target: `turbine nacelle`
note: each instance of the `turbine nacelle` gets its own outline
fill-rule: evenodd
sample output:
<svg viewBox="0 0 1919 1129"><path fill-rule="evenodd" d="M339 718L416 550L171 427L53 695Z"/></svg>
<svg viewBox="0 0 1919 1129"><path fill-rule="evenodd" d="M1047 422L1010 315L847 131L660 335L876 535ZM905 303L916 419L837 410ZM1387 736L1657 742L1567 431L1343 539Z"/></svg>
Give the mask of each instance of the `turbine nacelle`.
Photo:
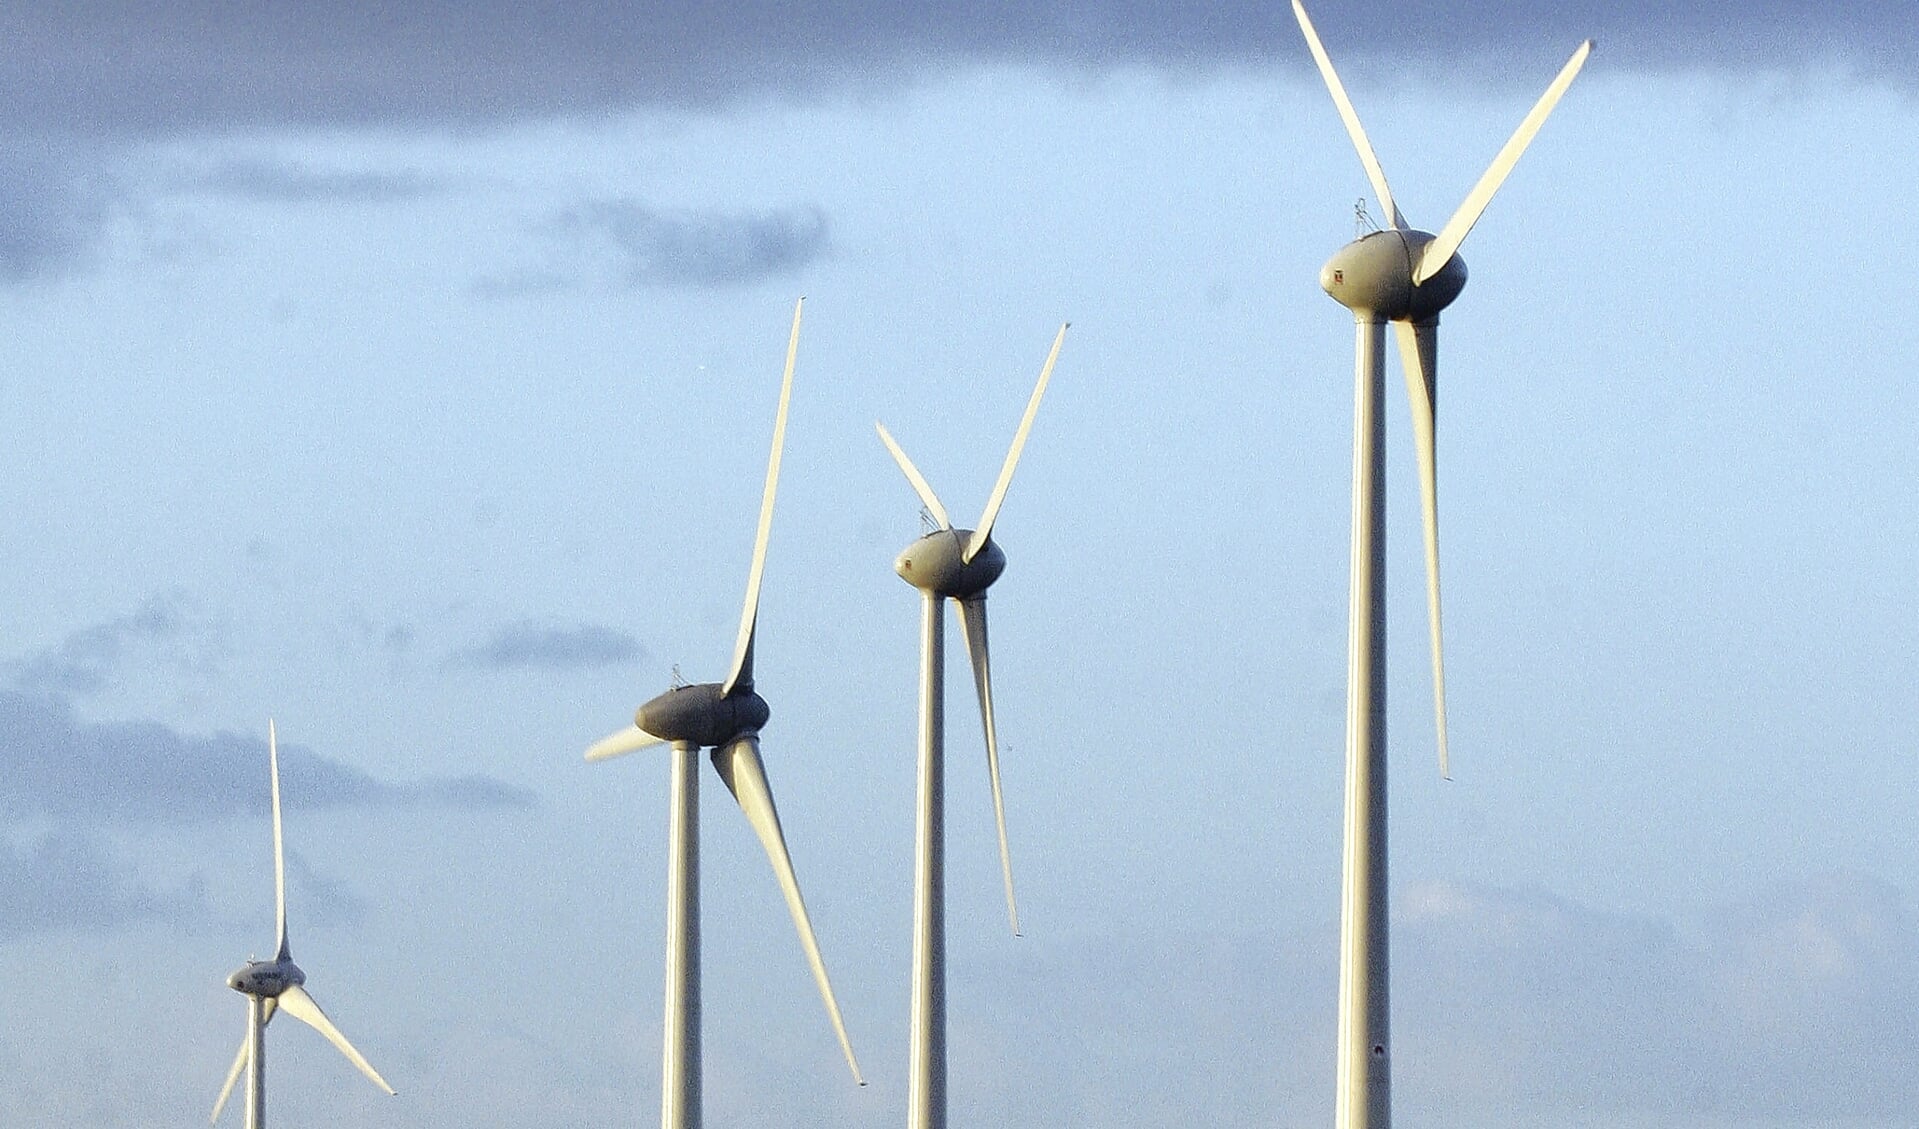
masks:
<svg viewBox="0 0 1919 1129"><path fill-rule="evenodd" d="M635 714L636 727L665 742L684 742L700 747L721 747L744 736L757 734L770 719L770 708L765 700L751 689L736 688L731 694L724 693L722 683L704 683L673 688L643 704Z"/></svg>
<svg viewBox="0 0 1919 1129"><path fill-rule="evenodd" d="M1375 317L1382 321L1407 320L1418 322L1432 320L1458 297L1468 278L1463 260L1455 253L1422 283L1415 281L1424 253L1437 236L1413 229L1395 229L1370 233L1347 245L1327 261L1320 274L1320 285L1331 297L1359 315Z"/></svg>
<svg viewBox="0 0 1919 1129"><path fill-rule="evenodd" d="M263 998L278 998L290 988L303 985L306 981L305 973L289 959L279 959L271 961L253 961L228 976L227 983L230 988L245 995Z"/></svg>
<svg viewBox="0 0 1919 1129"><path fill-rule="evenodd" d="M945 528L927 534L908 546L893 563L896 573L913 586L936 596L964 600L981 596L1004 571L1006 560L1004 553L990 538L968 559L965 551L975 532L971 530Z"/></svg>

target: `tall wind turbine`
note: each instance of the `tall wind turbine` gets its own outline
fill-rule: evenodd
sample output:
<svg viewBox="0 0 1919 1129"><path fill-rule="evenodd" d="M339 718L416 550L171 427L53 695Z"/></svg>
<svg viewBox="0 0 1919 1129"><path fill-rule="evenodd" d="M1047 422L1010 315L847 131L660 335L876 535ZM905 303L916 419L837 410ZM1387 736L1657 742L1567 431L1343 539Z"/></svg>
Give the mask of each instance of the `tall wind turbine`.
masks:
<svg viewBox="0 0 1919 1129"><path fill-rule="evenodd" d="M962 633L969 653L984 731L1009 920L1015 936L1019 930L1002 798L991 687L985 600L987 588L1003 573L1006 557L990 536L1068 329L1063 324L1043 367L987 505L975 529L955 529L933 489L881 423L877 432L939 528L909 545L894 562L897 574L922 592L922 647L916 816L913 957L910 1023L908 1129L944 1129L946 1122L943 731L944 727L943 600L950 599L960 608Z"/></svg>
<svg viewBox="0 0 1919 1129"><path fill-rule="evenodd" d="M1439 314L1458 296L1468 277L1458 247L1585 62L1593 44L1581 44L1438 235L1409 228L1401 214L1359 119L1301 2L1294 0L1293 11L1391 228L1364 235L1335 254L1321 270L1321 287L1355 314L1357 329L1347 729L1336 1111L1338 1129L1387 1129L1390 1123L1385 708L1384 540L1383 449L1384 323L1393 323L1405 371L1421 482L1439 767L1448 776L1437 547L1435 427L1436 336Z"/></svg>
<svg viewBox="0 0 1919 1129"><path fill-rule="evenodd" d="M265 1030L272 1016L281 1009L317 1030L379 1087L390 1095L396 1092L338 1030L304 988L305 974L291 959L286 918L285 875L276 731L269 721L269 747L277 929L276 956L268 961L251 961L228 978L228 986L248 997L248 1028L209 1119L216 1124L243 1070L247 1077L247 1129L265 1129Z"/></svg>
<svg viewBox="0 0 1919 1129"><path fill-rule="evenodd" d="M754 689L754 645L758 602L780 467L804 299L795 308L744 607L729 675L725 682L675 686L638 708L634 724L595 743L585 753L587 761L599 761L659 744L671 745L665 1019L662 1097L662 1129L698 1129L701 1123L701 1048L698 817L698 752L710 747L712 764L735 798L770 859L833 1026L856 1082L864 1085L798 885L760 755L759 732L770 717L769 705Z"/></svg>

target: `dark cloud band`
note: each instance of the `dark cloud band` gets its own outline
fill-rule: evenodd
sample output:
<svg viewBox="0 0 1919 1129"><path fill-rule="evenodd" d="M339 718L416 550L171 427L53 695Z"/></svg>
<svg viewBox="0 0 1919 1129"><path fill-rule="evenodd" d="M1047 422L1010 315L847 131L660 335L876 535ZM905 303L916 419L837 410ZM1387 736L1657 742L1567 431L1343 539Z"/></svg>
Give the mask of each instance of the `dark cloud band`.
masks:
<svg viewBox="0 0 1919 1129"><path fill-rule="evenodd" d="M241 7L206 1L16 4L0 15L0 132L43 130L116 136L146 136L292 125L471 125L653 105L715 105L761 94L890 83L974 61L1071 67L1264 65L1310 70L1285 4L1165 5L1132 0L946 5L844 2L800 8L769 3L693 4L567 0L541 5L423 0L383 5L345 5L315 1ZM1487 0L1474 4L1321 1L1314 10L1322 32L1341 59L1448 60L1468 56L1499 58L1533 45L1555 56L1582 37L1601 38L1609 65L1626 68L1797 68L1824 55L1908 83L1919 27L1903 0L1865 0L1839 5L1777 0L1737 6L1530 0Z"/></svg>
<svg viewBox="0 0 1919 1129"><path fill-rule="evenodd" d="M295 161L241 160L216 165L178 180L176 189L266 203L301 203L324 202L377 203L420 199L442 192L445 186L427 177L403 173L319 169Z"/></svg>

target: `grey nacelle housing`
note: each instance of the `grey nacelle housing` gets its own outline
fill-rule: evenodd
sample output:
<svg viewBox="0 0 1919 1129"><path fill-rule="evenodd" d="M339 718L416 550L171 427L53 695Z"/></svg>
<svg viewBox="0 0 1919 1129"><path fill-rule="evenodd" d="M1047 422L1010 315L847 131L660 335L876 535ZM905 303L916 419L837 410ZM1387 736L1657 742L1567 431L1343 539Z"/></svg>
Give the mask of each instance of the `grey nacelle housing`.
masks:
<svg viewBox="0 0 1919 1129"><path fill-rule="evenodd" d="M243 994L265 998L277 997L290 987L305 984L304 972L289 960L253 961L230 975L227 982L230 988Z"/></svg>
<svg viewBox="0 0 1919 1129"><path fill-rule="evenodd" d="M725 745L746 734L758 732L770 718L770 707L755 691L737 687L731 696L721 696L721 684L706 683L673 688L646 703L636 712L635 723L645 732L672 742L684 741L700 747L717 747Z"/></svg>
<svg viewBox="0 0 1919 1129"><path fill-rule="evenodd" d="M894 565L896 573L915 587L942 597L965 599L982 594L1003 572L1006 561L1004 553L990 538L970 562L963 560L965 546L971 539L973 530L942 529L921 538L910 545L897 557Z"/></svg>
<svg viewBox="0 0 1919 1129"><path fill-rule="evenodd" d="M1430 233L1411 230L1390 230L1371 233L1342 248L1321 268L1320 285L1330 296L1358 314L1370 314L1382 320L1426 321L1436 316L1462 292L1468 274L1462 259L1456 254L1424 284L1414 286L1413 274L1423 249L1436 238Z"/></svg>

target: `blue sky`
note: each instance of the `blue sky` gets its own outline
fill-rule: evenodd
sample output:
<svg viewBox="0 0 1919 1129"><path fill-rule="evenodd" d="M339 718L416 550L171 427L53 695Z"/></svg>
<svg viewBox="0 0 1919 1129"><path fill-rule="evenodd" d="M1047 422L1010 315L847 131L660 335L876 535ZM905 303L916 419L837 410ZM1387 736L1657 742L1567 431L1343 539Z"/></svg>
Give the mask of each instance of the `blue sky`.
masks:
<svg viewBox="0 0 1919 1129"><path fill-rule="evenodd" d="M792 299L808 299L758 644L767 767L869 1088L850 1087L760 850L718 788L706 789L707 1100L714 1124L897 1124L904 1099L916 596L889 568L917 531L916 502L870 429L883 418L958 517L978 514L1056 325L1074 324L999 525L1010 568L991 598L1008 813L1026 937L1007 937L978 735L962 685L949 700L953 1105L957 1125L1323 1125L1330 1117L1349 495L1351 328L1315 283L1367 185L1285 10L1224 9L1208 24L1106 6L942 21L849 5L772 24L754 8L632 17L575 4L535 30L483 9L439 36L432 4L381 30L295 7L247 26L112 7L6 17L0 192L0 421L0 578L0 981L17 1022L0 1036L1 1121L147 1125L203 1118L243 1025L224 975L272 940L263 738L272 715L286 744L293 943L316 996L402 1093L385 1099L309 1032L274 1025L279 1123L513 1127L652 1116L657 1100L666 766L643 756L588 768L578 754L673 677L718 678L730 653ZM1439 226L1581 36L1600 48L1463 250L1473 277L1441 336L1440 486L1454 782L1434 771L1411 445L1395 376L1388 416L1397 1107L1409 1124L1629 1126L1910 1125L1919 1041L1913 574L1919 555L1914 239L1896 212L1918 171L1908 15L1889 4L1685 17L1510 3L1412 19L1362 49L1376 10L1314 10L1411 222Z"/></svg>

